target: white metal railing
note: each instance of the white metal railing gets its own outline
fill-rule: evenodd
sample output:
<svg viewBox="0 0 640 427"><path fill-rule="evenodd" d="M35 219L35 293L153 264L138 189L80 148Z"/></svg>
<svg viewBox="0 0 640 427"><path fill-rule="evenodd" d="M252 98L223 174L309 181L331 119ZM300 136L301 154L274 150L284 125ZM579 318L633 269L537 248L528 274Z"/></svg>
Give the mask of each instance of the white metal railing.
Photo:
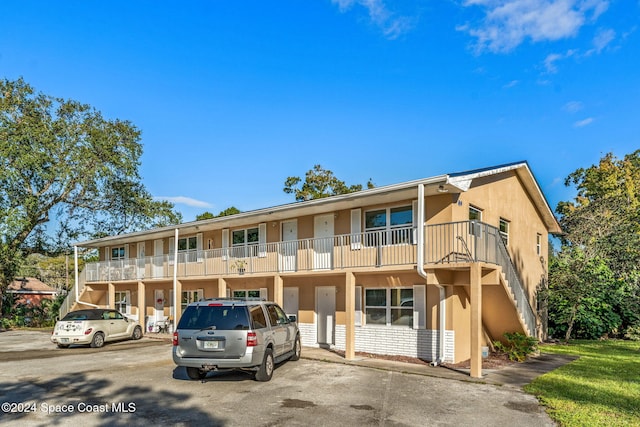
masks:
<svg viewBox="0 0 640 427"><path fill-rule="evenodd" d="M302 239L207 250L179 252L176 261L173 254L146 257L142 259L127 259L88 263L85 267L86 282L139 280L151 278L173 278L174 264L177 263L177 277L288 272L409 265L417 264L416 230L413 226L388 230L382 230L320 238ZM536 333L535 316L515 268L497 228L477 221L463 221L425 226L425 264L483 262L500 265L531 335Z"/></svg>
<svg viewBox="0 0 640 427"><path fill-rule="evenodd" d="M426 226L426 246L425 251L426 263L486 262L496 264L501 266L507 282L516 302L517 307L523 318L530 334L535 336L537 332L535 315L516 269L512 261L500 232L498 228L476 221L464 221L437 225Z"/></svg>

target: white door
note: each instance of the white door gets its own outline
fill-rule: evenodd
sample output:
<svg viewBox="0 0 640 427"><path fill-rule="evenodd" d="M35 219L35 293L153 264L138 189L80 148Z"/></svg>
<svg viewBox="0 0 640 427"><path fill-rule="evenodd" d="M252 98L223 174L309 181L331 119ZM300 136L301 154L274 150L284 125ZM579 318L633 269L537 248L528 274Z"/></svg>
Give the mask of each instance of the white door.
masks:
<svg viewBox="0 0 640 427"><path fill-rule="evenodd" d="M283 290L283 308L287 316L293 315L298 316L299 302L299 287L285 287Z"/></svg>
<svg viewBox="0 0 640 427"><path fill-rule="evenodd" d="M164 320L165 315L164 314L164 290L160 289L156 289L154 292L154 321L156 322L160 320Z"/></svg>
<svg viewBox="0 0 640 427"><path fill-rule="evenodd" d="M153 277L162 277L163 269L163 239L159 239L154 241L154 246L153 269Z"/></svg>
<svg viewBox="0 0 640 427"><path fill-rule="evenodd" d="M318 270L325 269L332 269L333 240L334 232L334 214L315 216L314 219L314 243L313 247L314 251L314 269Z"/></svg>
<svg viewBox="0 0 640 427"><path fill-rule="evenodd" d="M145 242L138 242L137 247L137 279L144 279L145 275Z"/></svg>
<svg viewBox="0 0 640 427"><path fill-rule="evenodd" d="M321 345L329 345L334 344L334 326L336 305L336 301L335 297L336 293L336 288L333 286L322 286L316 288L317 292L316 293L317 333L317 342Z"/></svg>
<svg viewBox="0 0 640 427"><path fill-rule="evenodd" d="M287 221L282 223L282 245L279 257L279 265L280 271L296 271L297 239L297 221Z"/></svg>

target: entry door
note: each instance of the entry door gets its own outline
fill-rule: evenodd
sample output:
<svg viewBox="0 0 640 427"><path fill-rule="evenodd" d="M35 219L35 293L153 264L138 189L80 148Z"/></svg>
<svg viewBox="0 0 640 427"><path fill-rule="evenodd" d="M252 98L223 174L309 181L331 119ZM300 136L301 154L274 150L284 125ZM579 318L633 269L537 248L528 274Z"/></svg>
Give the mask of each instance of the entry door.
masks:
<svg viewBox="0 0 640 427"><path fill-rule="evenodd" d="M333 286L323 286L315 288L317 289L316 307L317 319L317 342L321 345L329 345L334 344L334 327L336 304L336 288Z"/></svg>
<svg viewBox="0 0 640 427"><path fill-rule="evenodd" d="M314 219L314 269L319 270L328 269L332 269L333 240L334 232L334 214L317 216Z"/></svg>
<svg viewBox="0 0 640 427"><path fill-rule="evenodd" d="M154 319L156 322L164 319L165 315L164 314L164 290L160 289L156 289L154 292Z"/></svg>
<svg viewBox="0 0 640 427"><path fill-rule="evenodd" d="M144 279L145 275L145 261L146 263L145 254L145 242L138 242L137 247L137 279Z"/></svg>
<svg viewBox="0 0 640 427"><path fill-rule="evenodd" d="M294 315L298 318L299 302L299 287L285 287L283 290L283 308L287 316Z"/></svg>
<svg viewBox="0 0 640 427"><path fill-rule="evenodd" d="M296 267L297 247L297 221L288 221L282 223L282 247L280 253L279 263L280 271L296 271L297 265Z"/></svg>
<svg viewBox="0 0 640 427"><path fill-rule="evenodd" d="M154 246L153 269L153 277L162 277L163 269L163 240L159 239L154 241Z"/></svg>

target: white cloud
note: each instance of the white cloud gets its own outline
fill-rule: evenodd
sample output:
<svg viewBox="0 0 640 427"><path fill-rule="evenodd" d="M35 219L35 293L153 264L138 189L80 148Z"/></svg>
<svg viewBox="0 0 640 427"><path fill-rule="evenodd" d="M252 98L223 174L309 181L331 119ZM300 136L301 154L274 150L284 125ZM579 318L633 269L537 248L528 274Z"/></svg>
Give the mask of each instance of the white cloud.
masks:
<svg viewBox="0 0 640 427"><path fill-rule="evenodd" d="M212 206L212 205L206 202L183 196L157 196L153 198L156 200L165 200L175 204L180 204L189 206L193 207L204 208L208 208Z"/></svg>
<svg viewBox="0 0 640 427"><path fill-rule="evenodd" d="M548 73L552 74L557 72L556 62L570 57L576 54L576 50L569 50L562 54L554 53L547 56L544 61L544 66L547 72Z"/></svg>
<svg viewBox="0 0 640 427"><path fill-rule="evenodd" d="M519 80L512 80L503 86L504 89L507 89L512 88L519 84L520 83Z"/></svg>
<svg viewBox="0 0 640 427"><path fill-rule="evenodd" d="M583 105L581 102L577 101L570 101L565 104L563 108L566 111L573 114L583 109Z"/></svg>
<svg viewBox="0 0 640 427"><path fill-rule="evenodd" d="M392 40L411 30L413 26L413 19L405 16L398 16L387 8L383 0L332 0L332 4L337 4L340 12L345 13L355 6L359 6L366 9L370 21L375 25L380 28L385 37Z"/></svg>
<svg viewBox="0 0 640 427"><path fill-rule="evenodd" d="M594 49L592 51L596 53L600 53L604 49L615 39L616 34L614 30L610 29L601 29L595 36L593 40Z"/></svg>
<svg viewBox="0 0 640 427"><path fill-rule="evenodd" d="M466 25L458 27L458 30L467 32L476 39L475 47L477 51L508 52L512 50L528 39L534 42L551 41L574 37L586 22L594 21L608 8L609 0L465 0L464 7L479 7L485 10L485 18L479 26Z"/></svg>
<svg viewBox="0 0 640 427"><path fill-rule="evenodd" d="M584 127L593 123L594 119L595 118L590 117L583 120L578 121L574 123L574 127L579 128Z"/></svg>

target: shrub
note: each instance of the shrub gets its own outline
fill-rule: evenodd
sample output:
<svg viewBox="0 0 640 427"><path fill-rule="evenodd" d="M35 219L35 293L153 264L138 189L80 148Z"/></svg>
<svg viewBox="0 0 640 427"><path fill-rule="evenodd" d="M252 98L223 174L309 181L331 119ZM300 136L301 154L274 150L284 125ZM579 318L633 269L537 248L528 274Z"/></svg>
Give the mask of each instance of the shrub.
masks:
<svg viewBox="0 0 640 427"><path fill-rule="evenodd" d="M506 354L510 360L521 362L525 360L527 356L536 352L538 348L538 342L536 338L527 336L521 333L510 333L508 332L503 335L506 342L496 341L494 342L494 346L497 351Z"/></svg>

